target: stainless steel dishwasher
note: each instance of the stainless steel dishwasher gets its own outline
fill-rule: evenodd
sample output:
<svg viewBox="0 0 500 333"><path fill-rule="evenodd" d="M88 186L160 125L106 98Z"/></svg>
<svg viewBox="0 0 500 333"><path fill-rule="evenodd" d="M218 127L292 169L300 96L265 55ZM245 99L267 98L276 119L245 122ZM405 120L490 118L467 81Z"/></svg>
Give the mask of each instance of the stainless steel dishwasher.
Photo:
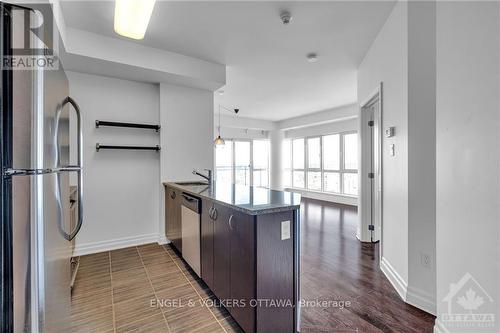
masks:
<svg viewBox="0 0 500 333"><path fill-rule="evenodd" d="M200 216L200 199L186 193L182 193L181 215L182 255L183 258L197 274L199 277L201 274L200 231L200 225L201 221Z"/></svg>

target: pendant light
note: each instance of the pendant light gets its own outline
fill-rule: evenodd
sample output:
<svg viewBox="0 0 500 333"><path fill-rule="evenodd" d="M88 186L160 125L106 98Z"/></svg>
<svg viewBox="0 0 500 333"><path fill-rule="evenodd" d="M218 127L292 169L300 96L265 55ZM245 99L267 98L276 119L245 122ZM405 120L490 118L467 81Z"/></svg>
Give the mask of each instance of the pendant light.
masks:
<svg viewBox="0 0 500 333"><path fill-rule="evenodd" d="M219 113L218 130L218 136L214 141L214 145L218 146L221 145L225 145L225 143L224 139L221 138L220 133L220 128L221 124L220 121L221 107L219 104Z"/></svg>

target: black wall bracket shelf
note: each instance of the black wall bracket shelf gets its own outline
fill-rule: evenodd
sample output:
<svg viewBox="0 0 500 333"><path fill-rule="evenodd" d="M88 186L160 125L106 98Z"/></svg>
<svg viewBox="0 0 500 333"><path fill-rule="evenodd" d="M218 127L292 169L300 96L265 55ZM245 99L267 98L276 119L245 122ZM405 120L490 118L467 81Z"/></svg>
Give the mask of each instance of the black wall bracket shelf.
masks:
<svg viewBox="0 0 500 333"><path fill-rule="evenodd" d="M153 129L158 132L162 126L158 125L146 124L132 123L120 122L108 121L96 120L95 123L96 128L99 128L100 126L119 127L136 128L149 129Z"/></svg>
<svg viewBox="0 0 500 333"><path fill-rule="evenodd" d="M140 150L159 151L161 149L159 145L153 146L131 146L111 145L102 145L98 143L96 143L96 150L98 153L101 149L105 149L126 150Z"/></svg>

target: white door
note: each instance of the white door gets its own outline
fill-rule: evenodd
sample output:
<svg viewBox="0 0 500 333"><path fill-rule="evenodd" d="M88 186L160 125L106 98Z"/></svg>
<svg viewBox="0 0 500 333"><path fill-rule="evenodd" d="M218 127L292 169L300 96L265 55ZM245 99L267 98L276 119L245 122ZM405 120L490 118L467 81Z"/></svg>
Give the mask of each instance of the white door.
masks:
<svg viewBox="0 0 500 333"><path fill-rule="evenodd" d="M381 169L381 144L380 140L381 136L381 127L380 106L379 99L376 99L368 106L367 111L369 114L368 118L369 134L370 158L370 168L369 172L370 184L370 218L371 240L373 243L381 240L381 200L382 196Z"/></svg>

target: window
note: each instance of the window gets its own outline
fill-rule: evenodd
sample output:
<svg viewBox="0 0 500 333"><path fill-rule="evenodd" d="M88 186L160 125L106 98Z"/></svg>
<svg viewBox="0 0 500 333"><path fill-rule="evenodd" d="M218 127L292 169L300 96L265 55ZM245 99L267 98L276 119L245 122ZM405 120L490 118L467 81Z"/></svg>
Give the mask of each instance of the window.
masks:
<svg viewBox="0 0 500 333"><path fill-rule="evenodd" d="M320 141L320 137L315 137L317 138L311 138L307 139L308 145L307 143L308 159L308 169L320 169L321 165L321 157L320 148L321 150Z"/></svg>
<svg viewBox="0 0 500 333"><path fill-rule="evenodd" d="M333 135L323 136L323 161L325 170L340 170L340 135L338 134Z"/></svg>
<svg viewBox="0 0 500 333"><path fill-rule="evenodd" d="M291 161L292 157L291 152L291 141L289 140L284 140L283 143L282 150L282 154L283 160L282 158L283 172L283 185L286 187L290 187L292 186L291 177Z"/></svg>
<svg viewBox="0 0 500 333"><path fill-rule="evenodd" d="M307 141L307 188L313 190L317 190L322 191L321 167L321 137L315 137L313 138L308 138Z"/></svg>
<svg viewBox="0 0 500 333"><path fill-rule="evenodd" d="M253 140L253 185L261 187L269 187L269 142L264 140Z"/></svg>
<svg viewBox="0 0 500 333"><path fill-rule="evenodd" d="M304 139L296 139L294 140L293 141L293 169L304 169Z"/></svg>
<svg viewBox="0 0 500 333"><path fill-rule="evenodd" d="M324 172L324 191L329 192L339 193L341 192L340 181L340 173L338 172Z"/></svg>
<svg viewBox="0 0 500 333"><path fill-rule="evenodd" d="M244 185L250 185L264 187L269 187L269 162L270 156L269 141L265 140L231 140L227 139L225 145L215 146L215 180L222 182L229 182Z"/></svg>
<svg viewBox="0 0 500 333"><path fill-rule="evenodd" d="M284 140L283 155L284 177L284 184L287 186L325 192L352 195L358 195L358 177L357 173L358 163L357 133L351 132L314 137L300 138L289 140Z"/></svg>
<svg viewBox="0 0 500 333"><path fill-rule="evenodd" d="M343 142L344 142L344 149L343 147L344 155L344 170L358 170L358 160L357 151L358 153L357 144L357 133L352 133L350 134L345 134Z"/></svg>
<svg viewBox="0 0 500 333"><path fill-rule="evenodd" d="M350 195L358 195L358 177L357 173L358 165L358 148L357 133L351 133L343 135L343 152L344 157L343 162L343 176L342 174L343 193Z"/></svg>
<svg viewBox="0 0 500 333"><path fill-rule="evenodd" d="M216 159L215 177L218 181L225 182L232 182L233 166L233 155L232 157L233 146L231 141L226 141L226 145L216 146Z"/></svg>
<svg viewBox="0 0 500 333"><path fill-rule="evenodd" d="M251 141L234 141L234 183L244 185L250 185L250 177L251 173L250 171L251 167L250 163L251 155Z"/></svg>
<svg viewBox="0 0 500 333"><path fill-rule="evenodd" d="M304 160L305 148L304 139L296 139L292 141L292 167L293 169L292 186L298 188L305 188L305 172L304 168L305 164Z"/></svg>

